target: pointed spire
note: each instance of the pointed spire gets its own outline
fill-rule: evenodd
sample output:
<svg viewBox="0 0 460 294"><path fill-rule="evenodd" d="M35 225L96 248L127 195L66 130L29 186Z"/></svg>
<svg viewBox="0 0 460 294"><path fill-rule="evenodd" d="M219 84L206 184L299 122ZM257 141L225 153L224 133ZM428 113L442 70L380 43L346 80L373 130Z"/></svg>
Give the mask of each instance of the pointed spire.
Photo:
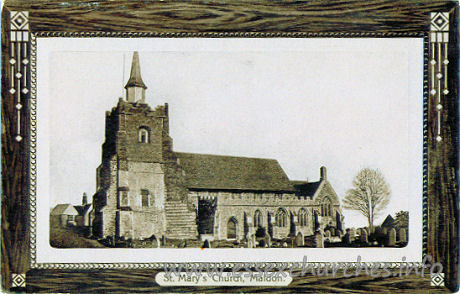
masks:
<svg viewBox="0 0 460 294"><path fill-rule="evenodd" d="M141 77L140 64L139 59L139 55L137 51L135 51L133 55L130 77L126 85L125 86L126 90L129 87L141 87L145 89L147 88L143 81Z"/></svg>

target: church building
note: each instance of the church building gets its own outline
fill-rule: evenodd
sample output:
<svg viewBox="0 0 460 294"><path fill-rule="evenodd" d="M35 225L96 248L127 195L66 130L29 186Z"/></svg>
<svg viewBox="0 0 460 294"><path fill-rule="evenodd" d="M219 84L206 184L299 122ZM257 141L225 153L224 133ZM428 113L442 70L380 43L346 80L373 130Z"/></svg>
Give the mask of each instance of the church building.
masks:
<svg viewBox="0 0 460 294"><path fill-rule="evenodd" d="M273 239L284 239L294 236L311 236L317 231L338 234L343 230L343 217L338 198L327 178L326 167L319 168L319 180L314 182L290 180L276 159L228 156L177 152L173 150L173 141L169 134L169 118L168 103L151 108L145 101L146 86L142 80L138 53L134 52L129 80L126 85L126 99L120 98L116 106L106 113L105 140L102 146L102 159L97 171L97 190L93 197L92 234L99 238L113 237L117 239L136 240L151 238L161 238L187 240L244 240L248 235L259 236L269 235Z"/></svg>

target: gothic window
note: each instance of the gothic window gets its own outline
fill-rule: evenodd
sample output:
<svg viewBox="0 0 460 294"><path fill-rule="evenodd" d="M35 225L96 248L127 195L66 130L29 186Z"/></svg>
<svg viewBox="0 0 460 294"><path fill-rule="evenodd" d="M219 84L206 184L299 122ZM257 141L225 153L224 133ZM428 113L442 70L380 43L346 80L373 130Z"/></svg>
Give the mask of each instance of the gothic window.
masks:
<svg viewBox="0 0 460 294"><path fill-rule="evenodd" d="M306 226L307 224L307 214L306 210L302 208L303 209L300 209L298 217L299 217L299 226Z"/></svg>
<svg viewBox="0 0 460 294"><path fill-rule="evenodd" d="M327 197L323 199L321 206L321 215L324 216L330 216L332 215L331 210L331 202L329 198Z"/></svg>
<svg viewBox="0 0 460 294"><path fill-rule="evenodd" d="M140 143L149 143L150 140L149 135L149 129L146 127L140 127L139 130L139 137L138 139Z"/></svg>
<svg viewBox="0 0 460 294"><path fill-rule="evenodd" d="M262 226L262 215L260 211L258 210L257 209L254 215L254 227L257 227Z"/></svg>
<svg viewBox="0 0 460 294"><path fill-rule="evenodd" d="M277 226L282 227L286 227L287 225L287 214L285 210L281 208L279 208L277 213L275 217L275 221Z"/></svg>
<svg viewBox="0 0 460 294"><path fill-rule="evenodd" d="M149 207L151 206L150 199L149 191L144 189L142 190L141 191L141 203L142 207Z"/></svg>
<svg viewBox="0 0 460 294"><path fill-rule="evenodd" d="M231 217L228 222L227 225L227 239L235 239L237 235L237 222L235 218L233 217Z"/></svg>

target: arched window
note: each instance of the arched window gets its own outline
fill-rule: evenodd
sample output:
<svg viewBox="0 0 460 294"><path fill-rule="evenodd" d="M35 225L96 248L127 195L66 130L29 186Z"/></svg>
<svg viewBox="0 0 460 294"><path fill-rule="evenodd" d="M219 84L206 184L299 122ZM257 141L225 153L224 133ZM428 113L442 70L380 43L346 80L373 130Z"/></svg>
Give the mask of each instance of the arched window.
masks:
<svg viewBox="0 0 460 294"><path fill-rule="evenodd" d="M149 129L146 127L141 127L139 128L138 137L139 135L138 140L141 143L149 143L150 140L149 135Z"/></svg>
<svg viewBox="0 0 460 294"><path fill-rule="evenodd" d="M233 217L231 217L228 222L227 225L227 239L235 239L237 235L237 220Z"/></svg>
<svg viewBox="0 0 460 294"><path fill-rule="evenodd" d="M260 211L258 210L257 209L254 215L254 227L257 227L262 226L262 215Z"/></svg>
<svg viewBox="0 0 460 294"><path fill-rule="evenodd" d="M332 215L331 206L331 202L329 198L327 197L325 197L322 202L321 207L321 215L324 216L330 216Z"/></svg>
<svg viewBox="0 0 460 294"><path fill-rule="evenodd" d="M275 221L277 225L277 226L282 227L286 227L287 225L287 214L285 210L281 208L279 208L277 213L275 217Z"/></svg>
<svg viewBox="0 0 460 294"><path fill-rule="evenodd" d="M305 209L301 208L299 212L299 216L298 214L299 220L299 226L307 226L307 213Z"/></svg>

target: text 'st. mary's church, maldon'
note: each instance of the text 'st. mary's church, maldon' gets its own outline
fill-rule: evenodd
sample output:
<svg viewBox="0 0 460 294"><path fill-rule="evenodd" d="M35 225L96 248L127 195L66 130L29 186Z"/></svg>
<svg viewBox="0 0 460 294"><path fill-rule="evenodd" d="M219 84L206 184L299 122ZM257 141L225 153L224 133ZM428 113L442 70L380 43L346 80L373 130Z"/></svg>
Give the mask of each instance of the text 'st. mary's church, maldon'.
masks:
<svg viewBox="0 0 460 294"><path fill-rule="evenodd" d="M152 109L145 101L146 86L141 77L139 54L134 52L130 76L126 86L126 100L120 98L117 105L106 113L105 140L102 146L102 161L97 170L97 190L94 196L91 227L93 235L100 238L112 237L132 240L149 238L230 240L241 240L250 235L268 235L273 239L282 239L297 235L308 236L318 231L343 231L343 218L338 198L327 178L326 167L321 167L319 180L315 182L289 180L277 160L268 159L174 152L173 141L169 134L169 120L168 103Z"/></svg>

